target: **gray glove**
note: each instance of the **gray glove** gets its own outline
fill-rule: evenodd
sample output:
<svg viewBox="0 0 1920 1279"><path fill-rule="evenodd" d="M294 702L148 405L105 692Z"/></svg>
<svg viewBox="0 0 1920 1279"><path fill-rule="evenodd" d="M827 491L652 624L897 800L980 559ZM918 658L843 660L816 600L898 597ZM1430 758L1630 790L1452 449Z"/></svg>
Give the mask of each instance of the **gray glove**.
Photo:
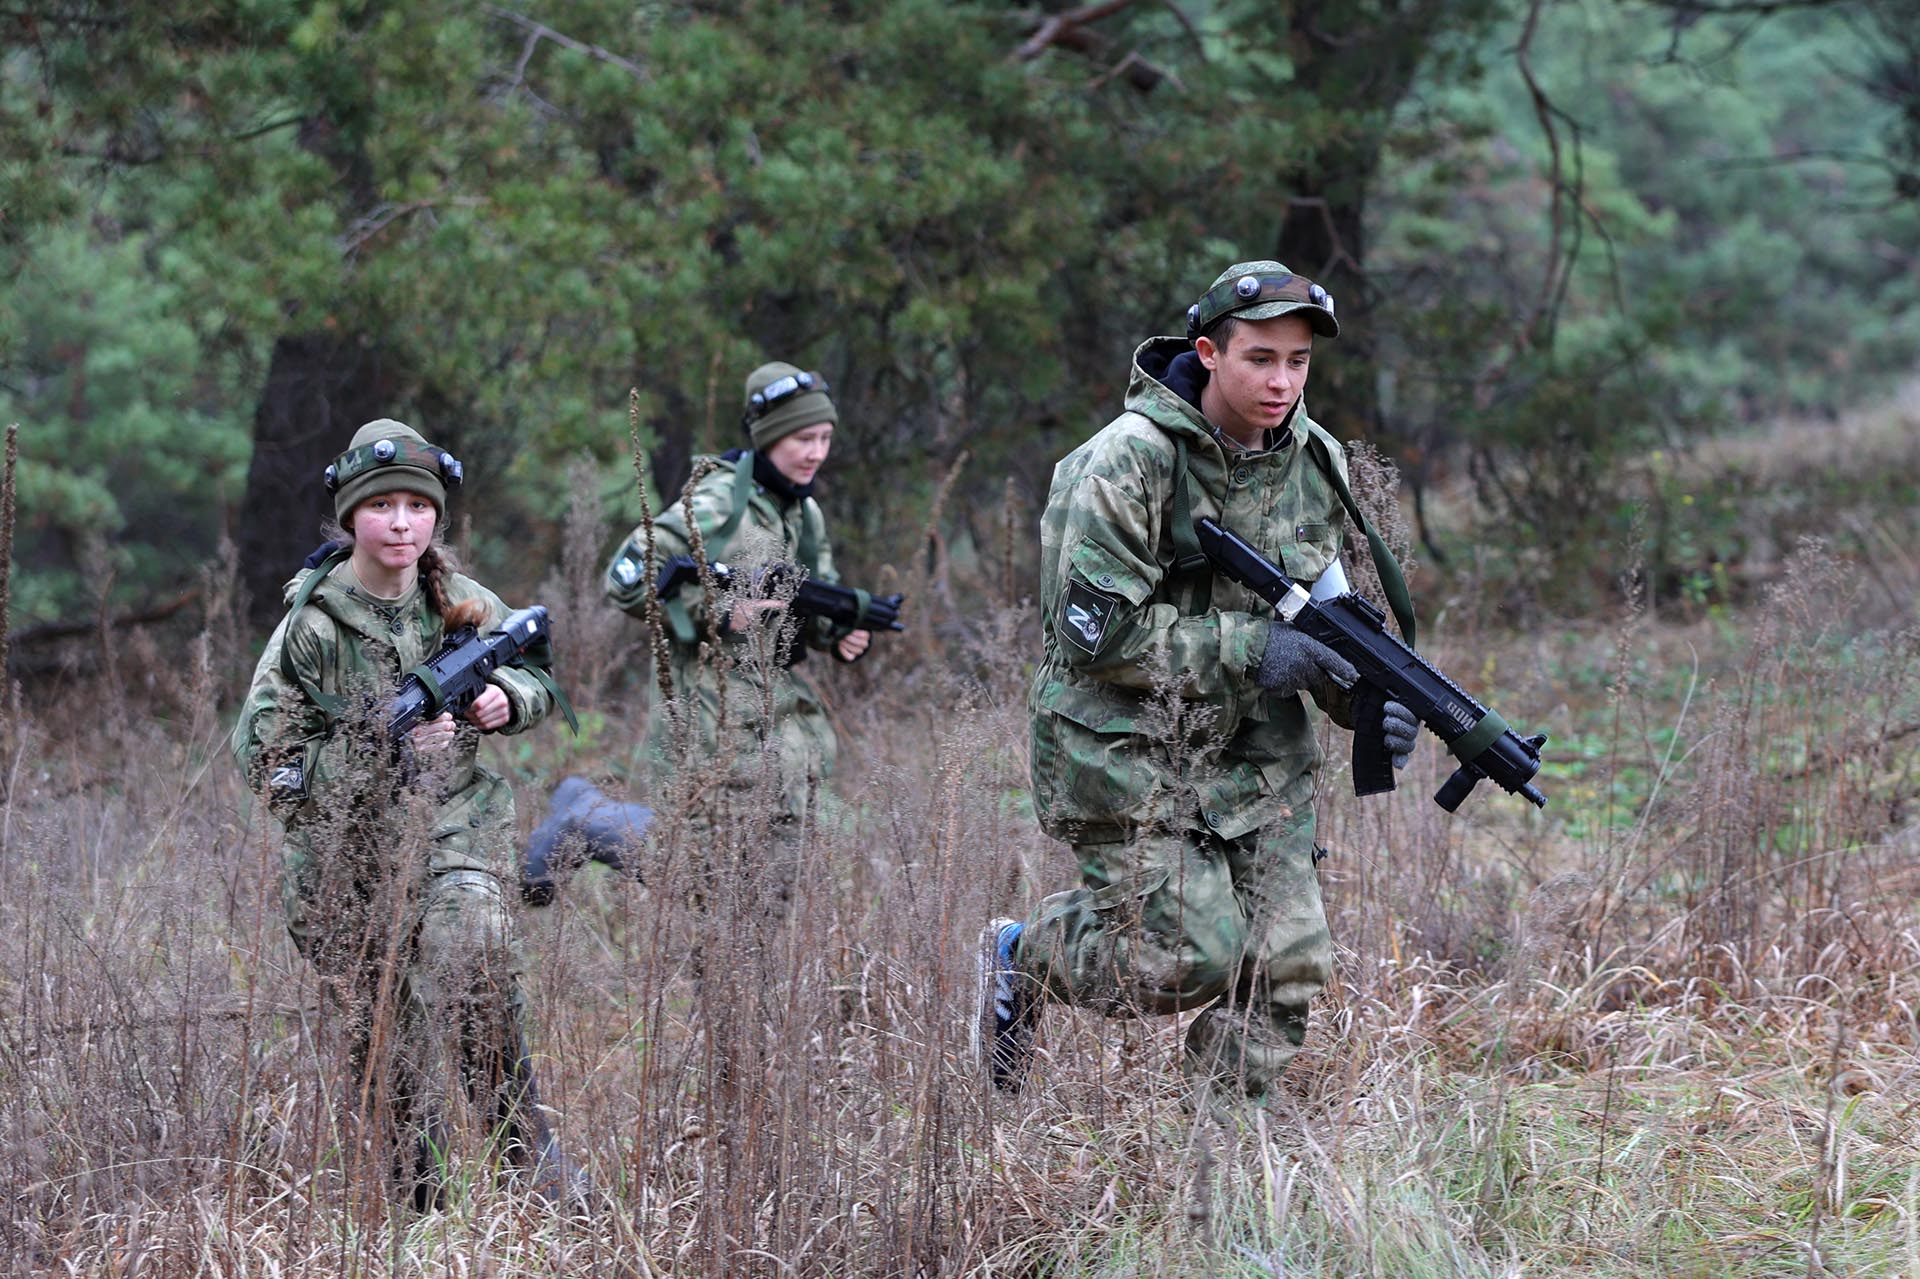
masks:
<svg viewBox="0 0 1920 1279"><path fill-rule="evenodd" d="M1382 707L1383 740L1390 753L1395 770L1405 768L1415 747L1421 725L1408 708L1396 701L1387 700Z"/></svg>
<svg viewBox="0 0 1920 1279"><path fill-rule="evenodd" d="M1295 694L1306 691L1324 695L1332 685L1347 690L1357 678L1357 669L1328 646L1300 632L1290 625L1276 620L1271 623L1268 640L1255 674L1255 681L1261 688L1285 694Z"/></svg>

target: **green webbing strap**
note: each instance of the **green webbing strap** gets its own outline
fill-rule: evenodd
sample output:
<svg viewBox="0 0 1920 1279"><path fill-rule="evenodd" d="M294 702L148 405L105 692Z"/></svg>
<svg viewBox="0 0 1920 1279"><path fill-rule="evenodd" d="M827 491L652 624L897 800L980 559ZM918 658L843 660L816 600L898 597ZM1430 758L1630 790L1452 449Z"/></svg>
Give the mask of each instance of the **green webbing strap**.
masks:
<svg viewBox="0 0 1920 1279"><path fill-rule="evenodd" d="M663 609L675 642L691 646L697 642L698 636L688 608L678 590L671 597L663 601Z"/></svg>
<svg viewBox="0 0 1920 1279"><path fill-rule="evenodd" d="M417 677L426 688L430 697L429 710L436 716L445 709L446 697L443 687L429 665L424 663L406 672L402 682L408 676Z"/></svg>
<svg viewBox="0 0 1920 1279"><path fill-rule="evenodd" d="M818 577L819 569L819 533L812 520L808 518L806 502L802 498L801 507L801 529L798 550L799 559L806 572L808 577Z"/></svg>
<svg viewBox="0 0 1920 1279"><path fill-rule="evenodd" d="M1192 478L1190 474L1187 448L1183 438L1175 436L1176 466L1172 499L1173 523L1171 538L1175 554L1173 567L1176 572L1202 574L1197 586L1196 610L1203 613L1210 607L1211 585L1208 559L1200 546L1193 519Z"/></svg>
<svg viewBox="0 0 1920 1279"><path fill-rule="evenodd" d="M325 692L307 680L294 668L288 643L289 634L283 632L280 659L280 672L289 682L297 684L323 713L330 728L339 717L346 705L343 697ZM293 601L288 614L288 632L291 628L291 622L310 601L318 586L336 566L350 558L350 547L337 547L316 566L303 582Z"/></svg>
<svg viewBox="0 0 1920 1279"><path fill-rule="evenodd" d="M1328 477L1347 511L1363 531L1368 542L1373 563L1389 605L1407 645L1411 648L1416 646L1414 609L1404 576L1384 540L1361 512L1344 477L1334 464L1326 442L1309 431L1308 444L1319 464Z"/></svg>
<svg viewBox="0 0 1920 1279"><path fill-rule="evenodd" d="M547 692L567 722L571 731L577 736L579 731L578 717L568 698L551 673L552 653L550 640L543 638L508 665L529 675Z"/></svg>
<svg viewBox="0 0 1920 1279"><path fill-rule="evenodd" d="M1472 728L1448 744L1448 750L1463 762L1470 762L1484 751L1508 730L1508 725L1497 712L1489 710Z"/></svg>
<svg viewBox="0 0 1920 1279"><path fill-rule="evenodd" d="M735 463L731 510L726 520L705 539L706 558L710 562L724 555L742 520L755 490L753 471L754 452L748 450ZM694 518L690 509L687 516L690 521Z"/></svg>

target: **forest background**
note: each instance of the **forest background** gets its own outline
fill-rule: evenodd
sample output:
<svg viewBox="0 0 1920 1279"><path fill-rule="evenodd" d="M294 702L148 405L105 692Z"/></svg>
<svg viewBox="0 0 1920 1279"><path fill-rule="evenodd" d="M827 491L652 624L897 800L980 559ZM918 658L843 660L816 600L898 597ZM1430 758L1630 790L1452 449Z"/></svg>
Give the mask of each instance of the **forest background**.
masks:
<svg viewBox="0 0 1920 1279"><path fill-rule="evenodd" d="M99 1273L539 1273L1920 1274L1920 927L1920 760L1920 430L1920 4L1912 0L1114 0L1062 3L510 4L24 0L0 5L0 419L19 422L0 817L0 1144L8 1158L0 1252L19 1269ZM1525 730L1549 729L1543 814L1484 787L1454 819L1432 805L1444 754L1429 742L1391 799L1353 800L1335 736L1320 808L1339 969L1286 1102L1218 1124L1183 1109L1173 1080L1179 1027L1050 1015L1031 1095L988 1106L965 1069L960 1019L978 924L1071 881L1070 858L1036 832L1025 795L1024 682L1036 649L1034 524L1053 463L1115 414L1133 346L1166 331L1225 263L1274 255L1333 290L1345 331L1317 351L1309 407L1355 449L1361 494L1412 561L1425 651ZM562 1136L621 1209L569 1226L474 1177L442 1217L394 1216L355 1158L344 1068L308 972L280 934L268 836L222 753L236 695L324 510L318 473L361 420L396 415L466 459L454 540L509 601L552 604L584 726L493 746L530 828L558 776L580 771L660 805L667 835L644 891L592 871L523 922ZM823 371L843 416L821 488L845 577L909 594L909 631L828 681L848 745L818 893L710 989L685 964L728 921L681 908L671 797L644 793L631 728L650 694L639 630L601 606L596 574L642 508L628 442L635 427L652 510L677 493L695 455L736 445L740 381L769 357Z"/></svg>
<svg viewBox="0 0 1920 1279"><path fill-rule="evenodd" d="M1751 562L1776 560L1780 537L1732 494L1712 505L1615 468L1789 413L1833 414L1883 395L1911 371L1920 300L1920 87L1911 5L1872 3L1106 3L1061 9L925 2L672 5L575 3L552 15L488 5L240 3L9 6L0 16L0 419L24 423L12 624L29 644L36 626L154 611L190 588L225 536L236 545L255 624L268 621L323 509L314 477L358 421L398 415L469 461L473 556L483 579L530 588L553 560L579 456L618 515L635 516L625 392L637 385L653 476L674 494L695 454L737 444L739 383L764 358L791 358L827 374L846 423L826 484L843 560L857 572L910 558L940 478L964 449L953 540L992 547L1005 477L1032 512L1056 460L1115 412L1132 346L1167 331L1226 261L1274 255L1330 286L1348 328L1318 359L1311 406L1340 437L1372 440L1400 465L1434 561L1470 551L1513 562L1525 597L1585 598L1643 555L1660 594L1724 599ZM1470 478L1485 525L1425 520L1427 495L1451 477Z"/></svg>

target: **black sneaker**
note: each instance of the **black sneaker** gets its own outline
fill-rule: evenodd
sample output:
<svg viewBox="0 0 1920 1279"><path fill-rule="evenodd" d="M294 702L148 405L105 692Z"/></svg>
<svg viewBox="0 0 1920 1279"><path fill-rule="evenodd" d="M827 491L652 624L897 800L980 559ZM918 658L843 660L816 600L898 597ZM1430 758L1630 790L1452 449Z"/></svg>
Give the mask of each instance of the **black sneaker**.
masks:
<svg viewBox="0 0 1920 1279"><path fill-rule="evenodd" d="M1033 1037L1041 1000L1032 980L1018 971L1013 953L1024 925L1007 917L991 921L981 933L977 955L978 1003L972 1030L973 1061L991 1086L1003 1092L1017 1092L1023 1083L1033 1056Z"/></svg>

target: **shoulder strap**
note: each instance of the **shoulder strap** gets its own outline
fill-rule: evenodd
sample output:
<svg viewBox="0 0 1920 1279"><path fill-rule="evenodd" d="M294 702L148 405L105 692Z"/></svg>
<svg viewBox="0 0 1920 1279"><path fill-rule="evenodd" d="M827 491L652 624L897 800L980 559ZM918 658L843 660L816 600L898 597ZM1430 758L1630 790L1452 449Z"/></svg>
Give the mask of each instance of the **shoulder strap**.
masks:
<svg viewBox="0 0 1920 1279"><path fill-rule="evenodd" d="M323 558L308 575L297 592L288 613L287 634L283 635L280 656L280 672L289 682L297 684L323 713L330 726L340 715L345 705L344 697L325 692L301 675L294 667L289 643L293 620L310 601L321 581L338 565L350 558L351 548L338 547Z"/></svg>
<svg viewBox="0 0 1920 1279"><path fill-rule="evenodd" d="M754 452L750 450L744 451L735 464L731 509L725 521L704 538L707 557L710 561L723 555L738 529L755 490L753 474ZM689 509L688 520L695 518Z"/></svg>
<svg viewBox="0 0 1920 1279"><path fill-rule="evenodd" d="M1312 431L1307 431L1307 447L1331 482L1345 509L1365 535L1374 565L1391 610L1408 647L1415 648L1415 616L1409 590L1399 566L1381 536L1361 512L1344 477L1333 461L1326 440Z"/></svg>
<svg viewBox="0 0 1920 1279"><path fill-rule="evenodd" d="M1192 492L1187 449L1183 438L1175 436L1176 459L1172 500L1173 523L1170 533L1175 555L1172 567L1176 572L1199 575L1197 607L1202 613L1210 607L1211 583L1210 563L1200 546L1194 525Z"/></svg>
<svg viewBox="0 0 1920 1279"><path fill-rule="evenodd" d="M756 487L753 476L754 452L748 449L735 462L731 496L731 507L726 518L713 530L701 530L702 544L707 562L712 563L723 556L739 528ZM663 612L674 642L690 647L698 642L698 632L685 601L678 592L662 600ZM690 498L687 503L687 519L690 526L697 523Z"/></svg>
<svg viewBox="0 0 1920 1279"><path fill-rule="evenodd" d="M824 518L817 504L810 498L801 499L800 522L800 535L797 555L809 578L816 578L819 573L820 543L824 525Z"/></svg>

